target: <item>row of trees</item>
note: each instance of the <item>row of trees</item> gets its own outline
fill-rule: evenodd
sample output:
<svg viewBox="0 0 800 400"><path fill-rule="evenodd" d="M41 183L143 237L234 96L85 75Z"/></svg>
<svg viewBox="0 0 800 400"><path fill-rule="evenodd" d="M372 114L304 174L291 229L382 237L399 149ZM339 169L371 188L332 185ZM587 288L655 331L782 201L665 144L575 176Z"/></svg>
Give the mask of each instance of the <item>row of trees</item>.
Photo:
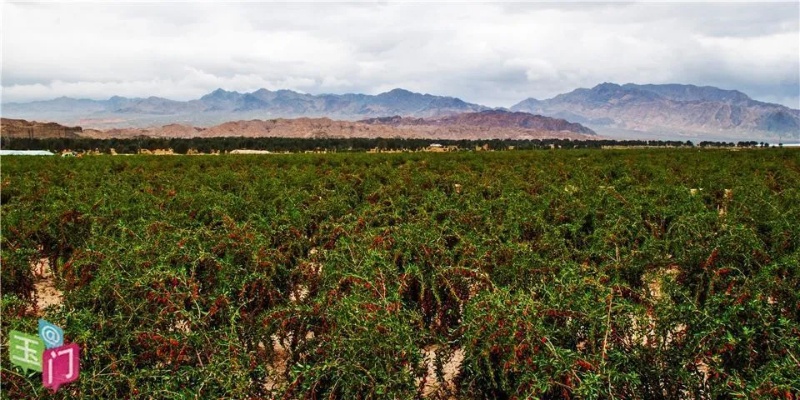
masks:
<svg viewBox="0 0 800 400"><path fill-rule="evenodd" d="M227 152L237 149L266 150L276 152L330 151L335 152L361 152L374 149L385 150L406 150L415 151L427 148L432 144L437 143L446 146L455 146L461 149L473 149L477 148L493 150L562 148L569 149L615 147L695 147L691 141L631 140L596 140L580 141L564 139L518 140L501 140L497 139L477 140L456 140L377 138L352 138L344 139L322 138L284 138L266 137L256 138L234 137L198 138L178 139L174 138L91 139L51 138L45 139L11 138L3 137L0 142L3 149L18 150L43 149L58 152L69 150L81 152L88 151L98 151L102 153L110 153L112 149L121 154L134 154L143 150L172 149L175 153L184 154L193 151L202 153ZM767 143L749 142L713 142L705 141L699 143L698 147L769 147Z"/></svg>
<svg viewBox="0 0 800 400"><path fill-rule="evenodd" d="M752 148L756 148L761 147L765 148L770 147L770 144L765 142L747 141L740 141L735 144L732 142L721 142L703 141L698 144L698 147L729 147ZM782 143L777 146L782 148Z"/></svg>

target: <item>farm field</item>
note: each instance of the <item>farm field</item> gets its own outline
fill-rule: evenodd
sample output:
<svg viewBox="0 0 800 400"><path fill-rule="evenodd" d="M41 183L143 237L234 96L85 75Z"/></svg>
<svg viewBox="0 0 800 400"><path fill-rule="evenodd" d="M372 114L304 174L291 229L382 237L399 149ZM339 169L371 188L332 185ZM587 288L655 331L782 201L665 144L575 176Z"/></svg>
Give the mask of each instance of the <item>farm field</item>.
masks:
<svg viewBox="0 0 800 400"><path fill-rule="evenodd" d="M741 150L655 149L651 150L566 150L385 154L297 154L258 156L3 157L2 162L2 398L338 398L342 399L483 398L798 398L800 383L800 151L791 149ZM8 331L35 332L40 316L63 327L67 341L81 345L81 378L54 394L42 387L40 375L9 366Z"/></svg>

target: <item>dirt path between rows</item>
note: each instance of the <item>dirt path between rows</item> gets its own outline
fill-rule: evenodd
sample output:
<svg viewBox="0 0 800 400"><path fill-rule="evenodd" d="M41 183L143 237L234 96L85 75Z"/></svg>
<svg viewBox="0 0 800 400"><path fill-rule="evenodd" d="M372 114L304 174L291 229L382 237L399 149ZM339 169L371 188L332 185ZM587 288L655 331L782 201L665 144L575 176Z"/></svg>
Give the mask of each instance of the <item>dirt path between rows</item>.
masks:
<svg viewBox="0 0 800 400"><path fill-rule="evenodd" d="M34 296L36 303L36 314L42 316L46 308L52 306L58 306L62 304L63 300L63 293L57 289L54 275L50 267L48 258L41 258L32 266L32 270L34 278Z"/></svg>

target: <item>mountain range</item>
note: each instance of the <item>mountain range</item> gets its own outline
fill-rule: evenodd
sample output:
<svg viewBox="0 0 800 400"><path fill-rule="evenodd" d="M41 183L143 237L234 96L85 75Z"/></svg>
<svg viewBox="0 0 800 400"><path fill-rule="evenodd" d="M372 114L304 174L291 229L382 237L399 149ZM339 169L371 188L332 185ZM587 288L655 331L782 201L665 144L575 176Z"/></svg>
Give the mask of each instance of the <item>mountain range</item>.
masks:
<svg viewBox="0 0 800 400"><path fill-rule="evenodd" d="M767 137L800 138L800 111L780 105L756 101L739 91L689 85L647 85L603 83L590 89L579 89L544 100L529 98L511 107L512 110L546 115L584 124L602 133L617 130L658 133L675 132L688 135L725 135L730 136L751 135Z"/></svg>
<svg viewBox="0 0 800 400"><path fill-rule="evenodd" d="M2 118L0 122L0 134L5 138L66 138L83 137L107 139L114 138L158 137L163 138L224 137L343 138L382 138L476 140L485 139L553 139L590 140L598 138L593 131L581 125L558 119L524 113L495 110L480 111L439 118L414 118L394 117L370 119L362 121L344 121L325 118L305 118L231 121L208 127L198 127L182 124L172 124L150 128L114 128L102 130L63 126L53 123L44 124L22 120Z"/></svg>
<svg viewBox="0 0 800 400"><path fill-rule="evenodd" d="M466 102L458 98L417 93L402 89L396 89L376 95L356 94L325 94L315 95L286 90L273 91L262 89L247 93L218 89L195 100L176 101L158 97L138 98L112 97L107 100L76 99L65 97L44 101L2 104L3 117L50 121L98 129L123 128L146 128L174 124L209 127L234 120L290 118L307 117L359 121L368 124L388 118L400 118L395 123L412 126L414 119L426 119L425 125L452 123L446 118L457 118L462 114L469 115L470 121L460 121L456 125L477 124L488 115L480 112L492 110L505 110ZM739 91L689 85L648 85L603 83L592 88L582 88L544 100L529 98L512 106L509 110L556 118L579 124L602 135L611 137L698 138L714 140L775 138L800 139L800 111L780 105L756 101ZM533 123L533 116L512 114L503 118L521 118L520 123Z"/></svg>
<svg viewBox="0 0 800 400"><path fill-rule="evenodd" d="M287 90L273 91L262 89L247 93L218 89L200 98L184 102L155 97L141 98L127 98L115 96L107 100L74 99L66 97L45 101L3 104L4 117L53 120L62 123L98 127L138 127L177 122L210 125L235 120L256 118L263 119L309 117L315 118L322 117L351 120L397 115L421 117L433 117L461 113L488 110L489 107L468 103L456 98L415 93L402 89L396 89L376 95L354 94L329 94L313 95Z"/></svg>
<svg viewBox="0 0 800 400"><path fill-rule="evenodd" d="M477 112L437 118L410 118L398 117L378 118L359 121L344 121L325 118L281 118L262 120L231 121L208 127L198 127L182 124L170 124L155 128L116 128L103 130L85 129L80 132L80 136L105 139L110 138L132 138L144 136L174 138L243 136L247 137L322 138L385 138L470 140L493 139L556 139L589 140L598 138L592 130L582 125L558 119L524 113L495 110Z"/></svg>

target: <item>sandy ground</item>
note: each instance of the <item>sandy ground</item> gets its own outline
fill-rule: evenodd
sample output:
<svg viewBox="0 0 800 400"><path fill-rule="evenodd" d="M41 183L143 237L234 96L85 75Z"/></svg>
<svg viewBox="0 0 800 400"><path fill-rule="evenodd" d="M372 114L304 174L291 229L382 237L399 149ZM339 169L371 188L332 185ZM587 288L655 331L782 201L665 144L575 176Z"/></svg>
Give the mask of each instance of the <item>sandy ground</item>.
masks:
<svg viewBox="0 0 800 400"><path fill-rule="evenodd" d="M57 289L54 276L51 269L47 258L41 258L32 266L34 278L34 286L37 315L43 315L44 310L48 307L61 305L63 301L63 295L61 291Z"/></svg>
<svg viewBox="0 0 800 400"><path fill-rule="evenodd" d="M436 346L431 346L422 350L428 367L427 376L427 381L423 390L423 398L448 399L456 399L452 395L455 390L454 380L459 371L464 357L463 349L456 349L451 357L443 364L444 380L439 382L436 375L434 366Z"/></svg>

